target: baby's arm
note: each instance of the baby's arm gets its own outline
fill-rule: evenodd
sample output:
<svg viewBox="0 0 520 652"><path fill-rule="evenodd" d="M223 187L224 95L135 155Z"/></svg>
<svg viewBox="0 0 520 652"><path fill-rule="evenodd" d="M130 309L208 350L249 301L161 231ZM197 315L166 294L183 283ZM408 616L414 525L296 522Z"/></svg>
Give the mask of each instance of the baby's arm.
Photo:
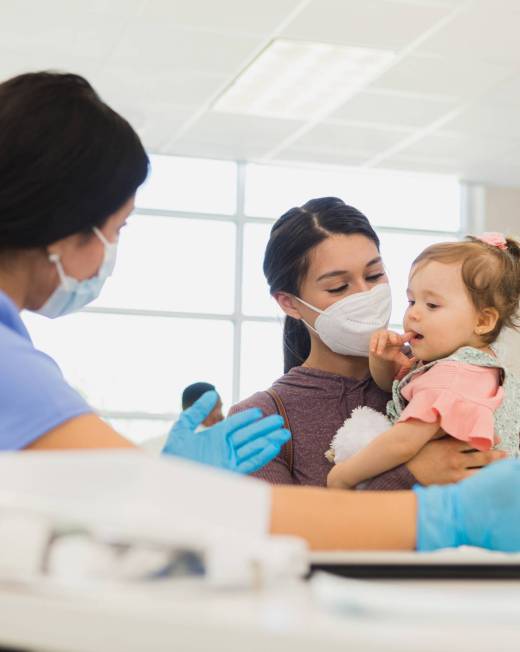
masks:
<svg viewBox="0 0 520 652"><path fill-rule="evenodd" d="M331 488L352 488L360 482L376 476L395 467L407 462L416 455L421 448L436 435L440 427L440 422L428 423L415 419L410 419L405 422L399 422L373 440L370 444L347 460L336 465L329 473L327 480L327 486Z"/></svg>
<svg viewBox="0 0 520 652"><path fill-rule="evenodd" d="M387 330L381 330L375 332L372 336L369 351L369 365L371 376L379 387L386 391L391 391L393 381L398 372L403 366L410 367L414 360L407 357L402 351L403 344L410 339L412 333L406 333L403 335Z"/></svg>

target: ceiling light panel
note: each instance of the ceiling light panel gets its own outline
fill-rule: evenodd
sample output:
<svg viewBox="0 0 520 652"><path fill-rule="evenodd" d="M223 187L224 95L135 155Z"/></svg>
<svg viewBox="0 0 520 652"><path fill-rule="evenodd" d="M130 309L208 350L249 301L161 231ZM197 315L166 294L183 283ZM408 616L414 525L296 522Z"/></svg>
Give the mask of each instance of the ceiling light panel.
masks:
<svg viewBox="0 0 520 652"><path fill-rule="evenodd" d="M275 39L236 79L218 99L212 108L217 111L270 117L312 120L328 114L369 83L395 59L395 53L388 51L282 39Z"/></svg>

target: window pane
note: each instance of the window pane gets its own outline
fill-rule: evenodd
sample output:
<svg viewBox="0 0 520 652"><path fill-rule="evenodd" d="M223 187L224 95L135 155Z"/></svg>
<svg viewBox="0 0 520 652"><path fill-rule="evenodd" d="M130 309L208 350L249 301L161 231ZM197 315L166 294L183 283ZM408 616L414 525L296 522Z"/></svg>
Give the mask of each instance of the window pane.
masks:
<svg viewBox="0 0 520 652"><path fill-rule="evenodd" d="M375 226L388 226L419 229L432 229L457 232L460 227L460 186L455 176L433 175L330 167L311 169L251 164L247 166L246 201L246 215L277 218L293 206L301 205L311 198L326 196L337 196L362 211Z"/></svg>
<svg viewBox="0 0 520 652"><path fill-rule="evenodd" d="M115 272L108 280L99 299L95 302L93 306L230 314L233 310L234 294L235 248L236 226L230 222L137 215L131 218L121 233Z"/></svg>
<svg viewBox="0 0 520 652"><path fill-rule="evenodd" d="M27 312L24 317L36 347L50 354L60 366L67 380L97 409L111 411L133 411L159 413L170 413L179 411L182 391L189 383L205 381L215 384L225 401L231 401L233 325L227 321L178 319L154 317L109 315L89 313L78 313L55 320L49 320Z"/></svg>
<svg viewBox="0 0 520 652"><path fill-rule="evenodd" d="M184 158L168 156L150 155L151 169L148 179L139 190L136 197L136 206L143 208L223 214L233 214L236 210L236 166L234 162L204 159Z"/></svg>
<svg viewBox="0 0 520 652"><path fill-rule="evenodd" d="M280 323L244 322L242 326L242 345L240 397L245 398L256 392L269 388L276 379L283 375L283 321L281 319Z"/></svg>
<svg viewBox="0 0 520 652"><path fill-rule="evenodd" d="M262 270L265 248L269 238L271 226L264 224L246 224L244 231L244 253L243 292L243 311L246 315L265 316L281 316L282 312L275 300L271 296Z"/></svg>
<svg viewBox="0 0 520 652"><path fill-rule="evenodd" d="M413 234L380 233L381 247L382 256L388 273L392 290L393 307L391 320L391 324L401 325L407 305L406 292L410 267L412 262L424 248L434 243L446 241L446 237L442 235L437 236Z"/></svg>

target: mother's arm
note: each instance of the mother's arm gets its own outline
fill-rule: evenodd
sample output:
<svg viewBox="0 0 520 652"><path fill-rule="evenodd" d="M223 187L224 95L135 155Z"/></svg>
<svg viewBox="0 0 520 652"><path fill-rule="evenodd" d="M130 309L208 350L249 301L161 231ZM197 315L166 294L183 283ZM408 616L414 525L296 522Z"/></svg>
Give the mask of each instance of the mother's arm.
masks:
<svg viewBox="0 0 520 652"><path fill-rule="evenodd" d="M283 447L281 452L270 462L258 471L250 475L275 485L288 484L290 485L295 484L294 479L288 464ZM257 408L261 409L264 416L268 416L272 414L278 414L277 409L273 399L266 391L260 391L230 408L228 416L238 413L251 408Z"/></svg>

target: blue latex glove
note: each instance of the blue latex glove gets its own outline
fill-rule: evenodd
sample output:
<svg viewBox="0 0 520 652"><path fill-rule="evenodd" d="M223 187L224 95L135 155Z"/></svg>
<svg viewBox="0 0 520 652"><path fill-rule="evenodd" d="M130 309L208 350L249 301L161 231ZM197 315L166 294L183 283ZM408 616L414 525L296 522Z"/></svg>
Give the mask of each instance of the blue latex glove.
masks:
<svg viewBox="0 0 520 652"><path fill-rule="evenodd" d="M182 457L206 464L246 474L255 472L273 459L291 436L289 432L283 428L283 418L277 414L262 419L262 413L260 409L253 408L232 416L209 428L200 432L195 432L196 428L206 419L217 403L218 397L216 391L208 391L182 414L178 421L172 426L162 453Z"/></svg>
<svg viewBox="0 0 520 652"><path fill-rule="evenodd" d="M520 460L509 459L492 463L475 474L457 484L425 487L417 486L413 488L418 500L417 531L417 550L428 551L440 548L468 545L509 552L520 551Z"/></svg>

